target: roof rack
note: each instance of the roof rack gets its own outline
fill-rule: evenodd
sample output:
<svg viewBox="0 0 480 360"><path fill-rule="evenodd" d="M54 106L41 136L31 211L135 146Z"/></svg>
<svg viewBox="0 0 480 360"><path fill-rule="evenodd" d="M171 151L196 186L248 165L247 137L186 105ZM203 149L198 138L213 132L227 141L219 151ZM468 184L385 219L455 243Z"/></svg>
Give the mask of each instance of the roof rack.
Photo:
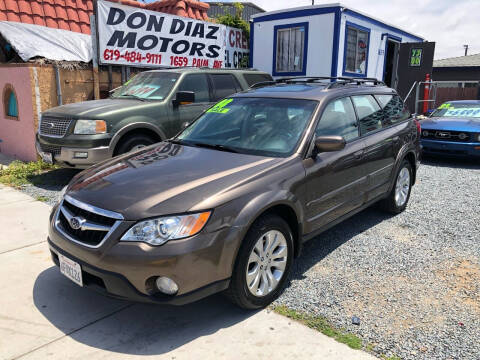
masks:
<svg viewBox="0 0 480 360"><path fill-rule="evenodd" d="M375 78L361 78L339 77L322 77L304 76L297 77L281 78L276 80L257 83L251 86L251 88L258 88L260 87L278 84L307 83L321 83L326 81L330 81L326 85L326 89L328 89L340 86L351 85L358 85L371 84L374 86L385 86L385 83Z"/></svg>

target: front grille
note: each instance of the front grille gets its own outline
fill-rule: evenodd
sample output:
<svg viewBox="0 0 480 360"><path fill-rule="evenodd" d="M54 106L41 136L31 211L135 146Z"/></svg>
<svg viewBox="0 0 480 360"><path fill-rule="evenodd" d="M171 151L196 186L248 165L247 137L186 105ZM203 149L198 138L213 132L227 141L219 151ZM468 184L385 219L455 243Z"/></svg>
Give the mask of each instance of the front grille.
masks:
<svg viewBox="0 0 480 360"><path fill-rule="evenodd" d="M48 115L42 115L40 123L39 132L42 135L50 136L55 137L64 137L72 120L71 118L60 117Z"/></svg>
<svg viewBox="0 0 480 360"><path fill-rule="evenodd" d="M47 153L51 153L54 155L60 155L61 151L61 147L60 146L48 145L40 143L40 147L41 151Z"/></svg>
<svg viewBox="0 0 480 360"><path fill-rule="evenodd" d="M464 142L468 142L473 141L474 135L473 133L456 131L432 130L424 129L426 130L422 130L422 137L423 139L443 141Z"/></svg>
<svg viewBox="0 0 480 360"><path fill-rule="evenodd" d="M90 211L76 205L66 199L64 199L57 215L56 224L57 228L71 239L75 241L91 247L98 247L106 237L109 232L116 224L118 220L108 216L102 215L97 212ZM68 217L75 217L83 220L85 225L96 225L94 226L103 228L94 230L80 228L76 229L72 227ZM86 208L94 208L87 205Z"/></svg>

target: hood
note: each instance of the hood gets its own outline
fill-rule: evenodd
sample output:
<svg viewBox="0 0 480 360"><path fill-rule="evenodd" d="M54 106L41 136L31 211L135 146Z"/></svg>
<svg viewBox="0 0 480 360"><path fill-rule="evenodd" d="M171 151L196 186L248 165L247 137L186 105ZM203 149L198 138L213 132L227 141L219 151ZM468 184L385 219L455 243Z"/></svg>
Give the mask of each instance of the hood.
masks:
<svg viewBox="0 0 480 360"><path fill-rule="evenodd" d="M219 205L215 203L215 197L250 181L286 160L282 158L272 158L226 152L163 142L132 153L118 157L88 169L77 175L69 185L67 193L74 198L99 208L122 213L126 220L137 220L151 217L192 211L197 204L204 203Z"/></svg>
<svg viewBox="0 0 480 360"><path fill-rule="evenodd" d="M421 129L434 130L462 131L469 132L480 132L480 118L463 118L441 117L433 117L420 121Z"/></svg>
<svg viewBox="0 0 480 360"><path fill-rule="evenodd" d="M65 115L77 118L96 119L100 119L107 118L121 112L125 112L125 110L130 110L134 111L146 106L150 106L155 102L148 101L144 101L133 99L105 99L101 100L97 100L87 101L69 104L49 109L44 113Z"/></svg>

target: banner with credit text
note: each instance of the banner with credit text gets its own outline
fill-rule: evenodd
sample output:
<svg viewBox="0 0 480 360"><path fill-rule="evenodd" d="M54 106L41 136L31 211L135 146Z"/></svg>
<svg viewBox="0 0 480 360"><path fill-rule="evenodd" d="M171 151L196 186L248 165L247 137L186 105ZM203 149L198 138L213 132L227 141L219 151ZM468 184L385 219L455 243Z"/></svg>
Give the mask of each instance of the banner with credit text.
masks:
<svg viewBox="0 0 480 360"><path fill-rule="evenodd" d="M161 66L171 66L176 67L189 66L218 68L225 67L226 51L226 43L233 44L231 63L234 68L233 63L238 60L238 52L244 52L242 38L235 34L226 42L225 36L230 36L226 26L144 9L137 8L103 0L99 0L97 15L99 45L99 64L105 64L152 67ZM237 51L237 59L233 57Z"/></svg>
<svg viewBox="0 0 480 360"><path fill-rule="evenodd" d="M224 62L223 67L228 68L240 68L242 63L242 59L245 58L243 65L252 66L248 64L249 52L249 44L245 33L241 29L225 26L225 58Z"/></svg>

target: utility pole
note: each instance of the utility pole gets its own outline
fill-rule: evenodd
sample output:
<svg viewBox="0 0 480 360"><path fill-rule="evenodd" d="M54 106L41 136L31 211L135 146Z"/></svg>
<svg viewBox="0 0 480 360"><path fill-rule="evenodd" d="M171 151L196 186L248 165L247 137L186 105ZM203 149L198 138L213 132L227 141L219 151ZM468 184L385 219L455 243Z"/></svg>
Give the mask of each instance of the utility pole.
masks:
<svg viewBox="0 0 480 360"><path fill-rule="evenodd" d="M463 45L463 46L465 50L465 55L466 57L468 52L469 46L470 45Z"/></svg>
<svg viewBox="0 0 480 360"><path fill-rule="evenodd" d="M312 7L314 4L314 0L312 0Z"/></svg>

